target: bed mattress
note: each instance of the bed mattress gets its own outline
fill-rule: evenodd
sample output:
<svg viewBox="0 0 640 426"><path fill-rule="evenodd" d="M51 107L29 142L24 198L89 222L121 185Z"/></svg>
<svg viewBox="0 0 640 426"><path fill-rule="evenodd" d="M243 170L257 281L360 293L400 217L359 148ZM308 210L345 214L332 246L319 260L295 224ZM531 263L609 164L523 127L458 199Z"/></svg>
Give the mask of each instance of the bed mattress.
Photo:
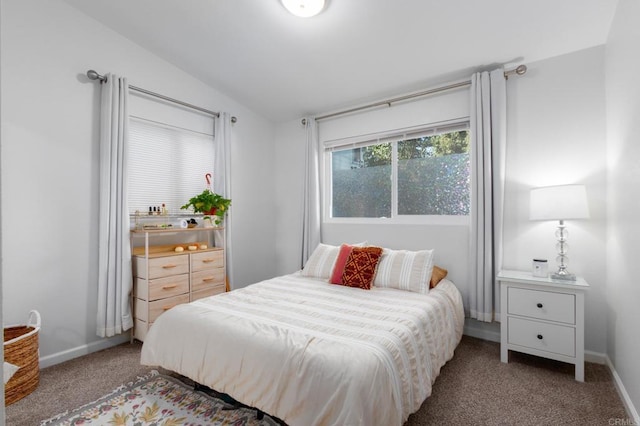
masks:
<svg viewBox="0 0 640 426"><path fill-rule="evenodd" d="M464 316L460 293L451 281L443 280L426 295L400 290L374 287L370 291L329 284L322 280L304 277L297 273L264 281L247 287L175 307L161 315L149 330L142 348L141 364L169 369L283 420L290 425L402 425L431 393L432 386L441 368L453 355L462 335Z"/></svg>

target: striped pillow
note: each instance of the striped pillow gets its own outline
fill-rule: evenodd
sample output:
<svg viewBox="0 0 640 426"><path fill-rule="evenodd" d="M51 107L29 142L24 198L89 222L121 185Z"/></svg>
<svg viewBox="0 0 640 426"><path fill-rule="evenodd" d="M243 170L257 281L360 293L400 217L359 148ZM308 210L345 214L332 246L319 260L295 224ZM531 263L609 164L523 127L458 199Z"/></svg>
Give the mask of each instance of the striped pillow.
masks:
<svg viewBox="0 0 640 426"><path fill-rule="evenodd" d="M377 272L374 281L374 286L379 287L393 288L426 294L429 290L430 278L432 274L433 264L433 250L412 251L402 250L391 250L385 248L379 262Z"/></svg>
<svg viewBox="0 0 640 426"><path fill-rule="evenodd" d="M320 243L316 248L307 261L301 273L303 276L329 279L339 252L340 247Z"/></svg>

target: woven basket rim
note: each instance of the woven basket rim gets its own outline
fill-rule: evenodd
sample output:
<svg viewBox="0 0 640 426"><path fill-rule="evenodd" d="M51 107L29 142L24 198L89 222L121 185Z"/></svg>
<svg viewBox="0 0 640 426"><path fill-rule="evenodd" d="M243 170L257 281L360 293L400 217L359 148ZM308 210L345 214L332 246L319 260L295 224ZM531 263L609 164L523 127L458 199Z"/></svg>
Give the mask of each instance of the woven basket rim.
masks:
<svg viewBox="0 0 640 426"><path fill-rule="evenodd" d="M14 338L10 340L4 341L4 346L9 346L7 345L13 344L21 340L21 339L25 339L33 335L38 333L40 329L40 327L34 327L26 325L22 326L5 327L4 329L15 329L25 327L23 328L27 329L31 328L32 330L28 332Z"/></svg>

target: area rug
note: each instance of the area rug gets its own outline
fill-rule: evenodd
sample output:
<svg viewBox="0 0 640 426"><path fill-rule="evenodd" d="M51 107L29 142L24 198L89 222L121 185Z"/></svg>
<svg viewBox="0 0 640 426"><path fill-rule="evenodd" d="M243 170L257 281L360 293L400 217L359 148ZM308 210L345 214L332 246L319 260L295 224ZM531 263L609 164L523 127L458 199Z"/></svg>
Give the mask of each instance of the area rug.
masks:
<svg viewBox="0 0 640 426"><path fill-rule="evenodd" d="M265 415L261 420L257 419L256 410L245 408L234 408L222 400L192 388L175 378L163 375L154 370L150 374L118 388L111 393L87 405L43 421L40 425L100 425L131 426L226 425L241 426L245 425L266 426L275 426L279 423Z"/></svg>

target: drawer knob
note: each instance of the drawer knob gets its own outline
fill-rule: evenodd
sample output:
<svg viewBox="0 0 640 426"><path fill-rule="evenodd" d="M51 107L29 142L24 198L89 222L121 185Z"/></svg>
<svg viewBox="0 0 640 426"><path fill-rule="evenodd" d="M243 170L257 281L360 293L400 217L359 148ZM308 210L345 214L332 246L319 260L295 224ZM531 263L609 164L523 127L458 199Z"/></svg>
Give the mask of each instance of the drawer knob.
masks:
<svg viewBox="0 0 640 426"><path fill-rule="evenodd" d="M205 263L210 263L215 261L215 259L209 258L205 259L203 259L202 262Z"/></svg>
<svg viewBox="0 0 640 426"><path fill-rule="evenodd" d="M543 304L541 303L537 303L537 305L535 305L539 308L542 308L543 306Z"/></svg>
<svg viewBox="0 0 640 426"><path fill-rule="evenodd" d="M174 268L178 265L172 264L169 264L161 266L165 269L169 269Z"/></svg>
<svg viewBox="0 0 640 426"><path fill-rule="evenodd" d="M537 337L540 341L541 340L543 339L543 335L539 334L538 333Z"/></svg>

